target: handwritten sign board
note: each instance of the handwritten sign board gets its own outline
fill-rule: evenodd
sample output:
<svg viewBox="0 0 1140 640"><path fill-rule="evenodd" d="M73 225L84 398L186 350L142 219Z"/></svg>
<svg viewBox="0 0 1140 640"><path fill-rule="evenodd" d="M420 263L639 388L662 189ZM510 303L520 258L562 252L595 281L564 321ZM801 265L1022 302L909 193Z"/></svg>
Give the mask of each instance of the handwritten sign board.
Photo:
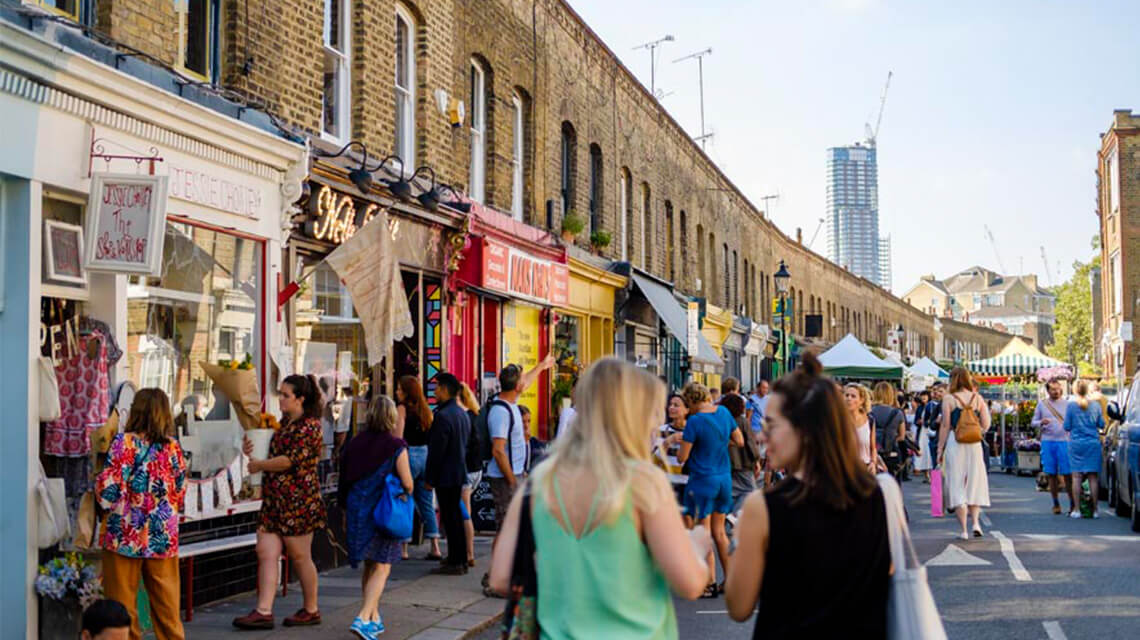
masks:
<svg viewBox="0 0 1140 640"><path fill-rule="evenodd" d="M98 173L93 175L87 211L85 266L88 270L121 273L132 273L158 275L161 269L167 201L168 176Z"/></svg>

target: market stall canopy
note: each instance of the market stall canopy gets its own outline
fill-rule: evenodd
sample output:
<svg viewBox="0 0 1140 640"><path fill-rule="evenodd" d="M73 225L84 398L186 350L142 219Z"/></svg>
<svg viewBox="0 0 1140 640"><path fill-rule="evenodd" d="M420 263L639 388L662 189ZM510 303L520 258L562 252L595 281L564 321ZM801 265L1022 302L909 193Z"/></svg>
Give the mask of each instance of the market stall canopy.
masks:
<svg viewBox="0 0 1140 640"><path fill-rule="evenodd" d="M1015 337L996 356L986 359L970 361L966 364L972 373L982 376L1007 376L1034 375L1041 368L1065 366L1066 363L1047 356L1031 345Z"/></svg>
<svg viewBox="0 0 1140 640"><path fill-rule="evenodd" d="M909 370L899 357L894 352L887 351L882 359L889 364L902 367L905 374L910 372Z"/></svg>
<svg viewBox="0 0 1140 640"><path fill-rule="evenodd" d="M830 349L820 355L819 358L824 367L825 373L835 377L867 379L885 379L896 380L902 378L904 368L900 365L891 364L875 356L870 350L851 334L847 335Z"/></svg>
<svg viewBox="0 0 1140 640"><path fill-rule="evenodd" d="M910 368L911 374L917 376L930 376L942 379L949 379L949 374L926 356L924 356Z"/></svg>
<svg viewBox="0 0 1140 640"><path fill-rule="evenodd" d="M686 312L680 305L666 287L636 272L632 272L631 276L633 281L642 292L659 317L663 320L668 330L683 345L687 345L688 325ZM694 354L689 354L695 362L717 366L722 366L723 362L711 345L701 332L697 332L698 352Z"/></svg>

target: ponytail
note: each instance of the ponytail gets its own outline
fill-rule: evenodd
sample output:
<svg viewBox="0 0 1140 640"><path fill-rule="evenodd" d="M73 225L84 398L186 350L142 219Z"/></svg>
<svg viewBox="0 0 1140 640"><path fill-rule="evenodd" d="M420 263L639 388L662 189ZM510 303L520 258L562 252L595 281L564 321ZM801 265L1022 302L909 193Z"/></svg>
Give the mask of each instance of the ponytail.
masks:
<svg viewBox="0 0 1140 640"><path fill-rule="evenodd" d="M1083 410L1087 409L1089 405L1088 392L1088 382L1085 380L1078 380L1075 386L1075 391L1077 395L1076 403Z"/></svg>

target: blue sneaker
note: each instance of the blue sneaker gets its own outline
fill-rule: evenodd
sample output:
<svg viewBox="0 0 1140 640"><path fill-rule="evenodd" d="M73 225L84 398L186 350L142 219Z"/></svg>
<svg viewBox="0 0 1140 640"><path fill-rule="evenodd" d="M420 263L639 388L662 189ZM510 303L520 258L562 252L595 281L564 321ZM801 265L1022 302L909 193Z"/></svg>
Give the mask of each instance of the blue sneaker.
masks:
<svg viewBox="0 0 1140 640"><path fill-rule="evenodd" d="M363 640L376 640L376 633L373 628L373 623L365 621L361 617L356 617L350 627L350 632L351 631Z"/></svg>
<svg viewBox="0 0 1140 640"><path fill-rule="evenodd" d="M382 617L380 617L375 621L369 623L374 636L377 636L385 632L385 628L383 624Z"/></svg>

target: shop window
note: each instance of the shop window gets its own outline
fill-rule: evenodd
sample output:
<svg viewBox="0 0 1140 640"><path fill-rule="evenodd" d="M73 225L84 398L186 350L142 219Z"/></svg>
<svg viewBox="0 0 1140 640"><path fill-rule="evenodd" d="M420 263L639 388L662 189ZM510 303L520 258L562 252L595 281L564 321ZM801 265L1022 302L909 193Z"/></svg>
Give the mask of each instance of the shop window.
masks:
<svg viewBox="0 0 1140 640"><path fill-rule="evenodd" d="M524 210L524 163L525 141L525 120L524 115L525 105L523 97L516 91L512 98L513 115L512 140L512 159L511 163L512 181L512 190L511 211L516 220L522 221Z"/></svg>
<svg viewBox="0 0 1140 640"><path fill-rule="evenodd" d="M179 24L181 33L180 64L182 70L206 82L211 82L214 76L213 65L217 55L218 31L218 0L188 0L178 4L180 15Z"/></svg>
<svg viewBox="0 0 1140 640"><path fill-rule="evenodd" d="M556 365L553 395L556 414L561 406L562 398L569 398L581 366L585 359L582 348L582 342L581 321L580 317L572 315L561 315L555 329L555 336L553 352L556 360Z"/></svg>
<svg viewBox="0 0 1140 640"><path fill-rule="evenodd" d="M396 108L395 137L395 147L396 155L400 156L405 166L415 167L415 22L409 12L397 5L396 9L395 36L396 50L395 55L396 65L394 81Z"/></svg>
<svg viewBox="0 0 1140 640"><path fill-rule="evenodd" d="M229 403L220 394L215 394L212 383L198 363L228 359L243 359L249 353L258 369L262 371L262 295L264 284L261 279L264 244L250 240L243 242L233 235L180 223L166 223L162 275L157 277L129 276L127 293L127 361L130 379L139 387L158 387L167 393L177 412L188 403L195 405L205 419L227 419L230 415ZM235 273L245 273L245 279L235 280Z"/></svg>
<svg viewBox="0 0 1140 640"><path fill-rule="evenodd" d="M471 126L470 131L471 141L470 148L469 195L472 200L482 203L485 198L485 178L487 119L487 99L486 71L480 61L472 59L470 66L470 84Z"/></svg>
<svg viewBox="0 0 1140 640"><path fill-rule="evenodd" d="M323 262L317 266L317 270L314 276L315 310L319 311L324 318L354 319L356 316L350 295L337 274L327 263Z"/></svg>
<svg viewBox="0 0 1140 640"><path fill-rule="evenodd" d="M350 9L349 0L325 0L324 9L323 38L323 51L324 67L322 105L322 135L331 140L339 142L346 141L350 136L350 93L351 89L350 76Z"/></svg>
<svg viewBox="0 0 1140 640"><path fill-rule="evenodd" d="M564 216L574 210L575 196L576 160L576 133L574 127L569 122L563 121L561 128L561 152L560 191L562 210Z"/></svg>

